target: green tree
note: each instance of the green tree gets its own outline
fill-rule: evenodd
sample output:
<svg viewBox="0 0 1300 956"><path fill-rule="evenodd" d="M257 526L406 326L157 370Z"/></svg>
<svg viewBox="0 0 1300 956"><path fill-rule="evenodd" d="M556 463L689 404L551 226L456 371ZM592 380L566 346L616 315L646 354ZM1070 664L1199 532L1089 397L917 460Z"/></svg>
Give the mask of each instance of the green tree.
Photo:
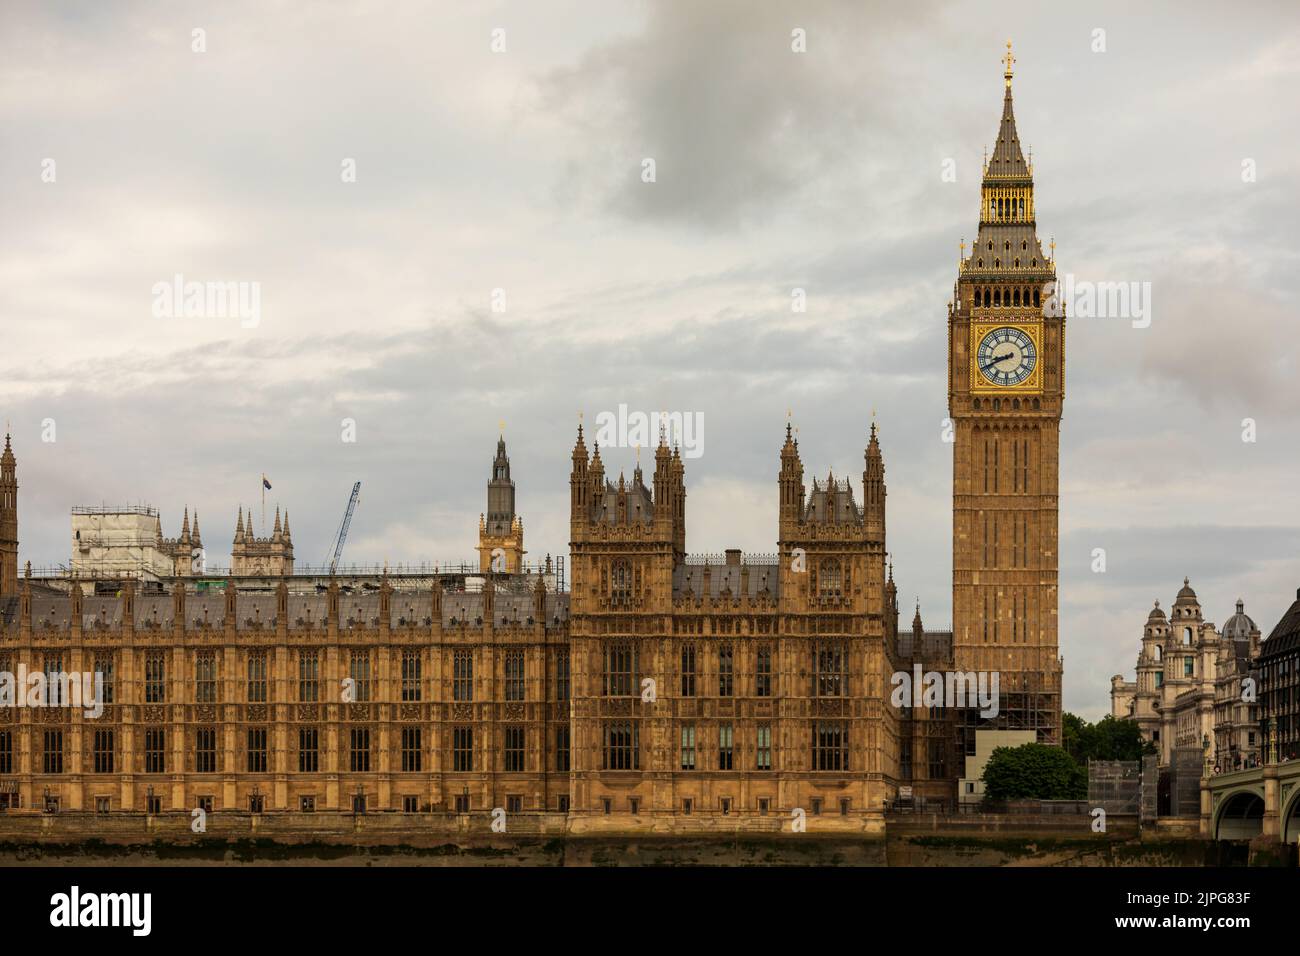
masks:
<svg viewBox="0 0 1300 956"><path fill-rule="evenodd" d="M1066 712L1063 716L1063 747L1085 771L1089 760L1138 760L1143 754L1155 754L1155 746L1143 739L1135 721L1115 718L1109 714L1095 724L1091 724L1075 715Z"/></svg>
<svg viewBox="0 0 1300 956"><path fill-rule="evenodd" d="M1086 720L1069 712L1064 712L1062 722L1063 731L1062 736L1062 744L1065 750L1078 762L1082 748L1082 739L1086 734L1090 726Z"/></svg>
<svg viewBox="0 0 1300 956"><path fill-rule="evenodd" d="M983 772L986 798L995 801L1011 799L1085 799L1087 795L1087 774L1063 748L1035 743L1029 743L1014 748L1000 747L993 750Z"/></svg>

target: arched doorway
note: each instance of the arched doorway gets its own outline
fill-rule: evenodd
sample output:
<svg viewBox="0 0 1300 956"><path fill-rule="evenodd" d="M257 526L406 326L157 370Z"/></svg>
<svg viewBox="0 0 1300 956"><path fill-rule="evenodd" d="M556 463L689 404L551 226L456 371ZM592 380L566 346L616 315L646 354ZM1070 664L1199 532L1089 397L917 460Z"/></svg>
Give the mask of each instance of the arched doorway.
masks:
<svg viewBox="0 0 1300 956"><path fill-rule="evenodd" d="M1263 798L1251 792L1238 792L1227 799L1218 814L1215 838L1221 840L1248 840L1258 836L1262 833L1265 804Z"/></svg>

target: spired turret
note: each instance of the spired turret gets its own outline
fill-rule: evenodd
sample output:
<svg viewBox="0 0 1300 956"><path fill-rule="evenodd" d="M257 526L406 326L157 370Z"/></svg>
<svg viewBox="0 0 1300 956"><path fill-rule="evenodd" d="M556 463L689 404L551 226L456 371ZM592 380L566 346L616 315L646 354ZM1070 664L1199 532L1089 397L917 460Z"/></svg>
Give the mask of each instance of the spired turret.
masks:
<svg viewBox="0 0 1300 956"><path fill-rule="evenodd" d="M180 578L199 576L203 571L205 564L198 514L196 510L191 524L189 508L185 505L179 535L175 538L166 538L162 535L161 518L157 519L157 548L171 563L173 576ZM242 527L242 514L240 523Z"/></svg>
<svg viewBox="0 0 1300 956"><path fill-rule="evenodd" d="M487 511L480 516L478 550L480 558L480 570L485 572L516 573L523 569L524 554L522 520L516 513L515 484L511 477L510 462L502 432L499 437L493 462L491 476L487 485Z"/></svg>
<svg viewBox="0 0 1300 956"><path fill-rule="evenodd" d="M10 436L6 433L3 451L0 455L0 598L18 596L18 543L16 459L12 450Z"/></svg>
<svg viewBox="0 0 1300 956"><path fill-rule="evenodd" d="M272 534L265 538L258 538L255 533L253 518L253 509L249 509L246 523L242 506L239 510L231 554L231 573L235 576L277 576L292 575L294 567L294 550L291 535L288 530L287 511L283 523L277 504Z"/></svg>

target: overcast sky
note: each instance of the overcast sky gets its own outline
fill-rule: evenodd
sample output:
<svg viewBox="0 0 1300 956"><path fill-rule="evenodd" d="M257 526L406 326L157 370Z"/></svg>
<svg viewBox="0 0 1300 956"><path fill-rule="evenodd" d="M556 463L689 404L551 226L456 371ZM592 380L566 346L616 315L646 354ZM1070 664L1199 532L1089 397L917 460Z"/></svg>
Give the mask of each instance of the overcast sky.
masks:
<svg viewBox="0 0 1300 956"><path fill-rule="evenodd" d="M21 558L41 567L69 561L72 505L152 503L173 536L185 505L200 512L209 562L226 564L238 505L257 505L261 472L273 480L268 502L290 509L299 563L321 563L356 479L364 483L345 557L367 562L471 559L499 422L503 419L531 558L567 550L569 459L579 412L668 409L704 416L703 456L687 462L689 551L775 551L778 458L788 407L799 430L806 475L859 476L873 408L887 465L889 546L905 607L919 596L928 626L948 626L951 610L951 445L944 443L947 308L961 241L976 232L981 151L994 141L1003 93L1001 55L1014 39L1019 137L1033 148L1039 235L1057 240L1058 269L1082 280L1151 282L1152 324L1081 318L1069 322L1061 460L1061 632L1066 708L1096 718L1107 710L1109 675L1131 672L1151 601L1169 605L1186 574L1219 625L1240 596L1266 635L1300 587L1298 254L1300 17L1291 4L1111 3L1086 10L1034 3L674 2L5 3L0 6L0 417L10 420L19 465ZM261 319L156 317L153 286L181 274L186 280L258 283ZM606 450L607 472L633 469L632 449ZM1096 547L1108 549L1106 574L1089 569ZM791 312L792 289L806 289L807 312ZM791 52L793 29L806 30L807 53ZM1242 419L1256 420L1257 442L1242 442ZM356 420L356 442L342 442L342 419ZM644 159L655 160L656 182L642 182Z"/></svg>

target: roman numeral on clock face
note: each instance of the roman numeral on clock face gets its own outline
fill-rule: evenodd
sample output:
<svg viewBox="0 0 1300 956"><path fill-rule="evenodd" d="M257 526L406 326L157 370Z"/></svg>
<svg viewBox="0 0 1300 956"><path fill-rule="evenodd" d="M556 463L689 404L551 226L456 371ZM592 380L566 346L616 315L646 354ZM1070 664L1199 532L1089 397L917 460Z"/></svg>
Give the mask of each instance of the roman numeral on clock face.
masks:
<svg viewBox="0 0 1300 956"><path fill-rule="evenodd" d="M1003 387L1017 385L1028 379L1036 366L1037 354L1035 345L1028 333L1021 329L1008 326L994 329L985 334L979 343L976 354L978 370L983 378L989 383Z"/></svg>

